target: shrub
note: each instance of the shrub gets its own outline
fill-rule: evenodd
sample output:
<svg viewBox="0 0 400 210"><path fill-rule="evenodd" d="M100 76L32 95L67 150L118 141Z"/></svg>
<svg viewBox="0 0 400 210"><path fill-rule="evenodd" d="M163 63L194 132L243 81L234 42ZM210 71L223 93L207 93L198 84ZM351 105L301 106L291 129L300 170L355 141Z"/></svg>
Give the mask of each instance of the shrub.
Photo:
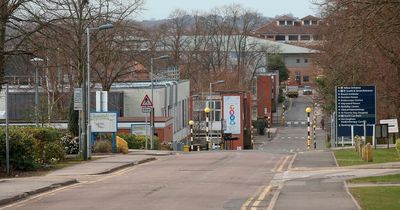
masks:
<svg viewBox="0 0 400 210"><path fill-rule="evenodd" d="M111 153L112 151L112 145L110 141L106 140L102 140L98 141L95 141L94 148L93 148L95 153Z"/></svg>
<svg viewBox="0 0 400 210"><path fill-rule="evenodd" d="M73 137L72 135L68 134L64 135L66 136L61 137L61 142L63 146L66 153L69 154L78 154L79 150L79 138L77 137Z"/></svg>
<svg viewBox="0 0 400 210"><path fill-rule="evenodd" d="M46 144L45 144L43 153L44 157L43 159L44 163L52 164L56 164L57 163L65 158L65 151L61 143L51 142Z"/></svg>
<svg viewBox="0 0 400 210"><path fill-rule="evenodd" d="M396 140L396 142L395 147L399 157L400 157L400 138Z"/></svg>
<svg viewBox="0 0 400 210"><path fill-rule="evenodd" d="M31 136L23 132L20 132L20 129L15 128L11 127L9 131L10 147L10 166L12 170L31 170L39 167L38 160L38 150L37 141ZM5 169L6 160L5 137L6 137L4 128L0 128L0 158L1 166Z"/></svg>
<svg viewBox="0 0 400 210"><path fill-rule="evenodd" d="M146 140L145 136L141 135L127 134L123 133L125 134L118 134L118 136L119 136L125 140L128 144L128 148L131 149L144 149ZM159 140L157 136L154 136L153 140L154 142L154 149L159 149L160 147ZM148 148L150 148L150 140L148 136Z"/></svg>
<svg viewBox="0 0 400 210"><path fill-rule="evenodd" d="M121 153L126 154L128 153L128 143L122 138L118 136L116 137L117 145L117 153Z"/></svg>
<svg viewBox="0 0 400 210"><path fill-rule="evenodd" d="M64 147L61 141L62 132L57 129L49 127L21 127L17 129L21 130L19 131L31 135L37 142L38 148L37 152L41 163L45 164L54 163L54 160L59 160L64 159L65 154ZM56 151L48 151L47 146L55 150ZM59 156L64 153L63 157Z"/></svg>

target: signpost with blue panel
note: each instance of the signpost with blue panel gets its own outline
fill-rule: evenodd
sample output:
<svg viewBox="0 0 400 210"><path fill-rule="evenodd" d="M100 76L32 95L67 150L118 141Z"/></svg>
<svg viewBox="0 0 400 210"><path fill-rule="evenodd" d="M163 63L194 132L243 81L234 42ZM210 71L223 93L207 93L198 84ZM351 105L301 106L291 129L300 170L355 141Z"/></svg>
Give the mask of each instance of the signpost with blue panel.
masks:
<svg viewBox="0 0 400 210"><path fill-rule="evenodd" d="M366 122L366 136L373 136L373 127L376 122L376 86L342 86L336 88L336 113L337 137L349 137L352 135L351 130L351 126L354 126L354 135L364 136L364 122Z"/></svg>

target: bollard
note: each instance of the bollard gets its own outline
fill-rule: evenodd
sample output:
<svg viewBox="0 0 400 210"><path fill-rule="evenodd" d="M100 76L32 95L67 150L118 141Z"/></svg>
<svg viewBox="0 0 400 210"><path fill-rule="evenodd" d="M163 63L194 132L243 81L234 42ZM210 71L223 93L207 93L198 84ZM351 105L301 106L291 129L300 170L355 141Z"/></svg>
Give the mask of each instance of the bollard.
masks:
<svg viewBox="0 0 400 210"><path fill-rule="evenodd" d="M366 147L365 145L363 151L364 151L364 155L363 156L365 157L362 159L368 162L372 162L373 161L372 154L372 147L370 143L367 143Z"/></svg>

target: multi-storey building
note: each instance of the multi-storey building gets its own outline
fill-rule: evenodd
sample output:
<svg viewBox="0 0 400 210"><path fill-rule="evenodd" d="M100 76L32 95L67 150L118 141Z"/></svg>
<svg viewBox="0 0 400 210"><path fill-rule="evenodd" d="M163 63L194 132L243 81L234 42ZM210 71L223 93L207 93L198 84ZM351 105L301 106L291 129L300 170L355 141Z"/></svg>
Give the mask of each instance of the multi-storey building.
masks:
<svg viewBox="0 0 400 210"><path fill-rule="evenodd" d="M320 38L319 34L321 19L317 17L309 15L300 19L290 16L284 15L264 25L258 29L254 31L254 35L258 37L267 39L269 40L285 42L309 42L318 41Z"/></svg>

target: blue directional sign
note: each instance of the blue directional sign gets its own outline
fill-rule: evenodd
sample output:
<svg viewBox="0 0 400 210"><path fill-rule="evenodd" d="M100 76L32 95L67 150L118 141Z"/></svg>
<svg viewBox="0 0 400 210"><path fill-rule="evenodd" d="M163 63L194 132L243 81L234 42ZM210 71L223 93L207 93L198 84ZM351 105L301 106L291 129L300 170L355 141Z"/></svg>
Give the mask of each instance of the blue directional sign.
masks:
<svg viewBox="0 0 400 210"><path fill-rule="evenodd" d="M371 137L373 131L372 126L374 126L376 122L376 90L375 86L342 86L336 88L336 98L337 136L351 136L351 126L354 126L354 135L364 135L364 130L363 126L365 120L367 127L367 135Z"/></svg>

